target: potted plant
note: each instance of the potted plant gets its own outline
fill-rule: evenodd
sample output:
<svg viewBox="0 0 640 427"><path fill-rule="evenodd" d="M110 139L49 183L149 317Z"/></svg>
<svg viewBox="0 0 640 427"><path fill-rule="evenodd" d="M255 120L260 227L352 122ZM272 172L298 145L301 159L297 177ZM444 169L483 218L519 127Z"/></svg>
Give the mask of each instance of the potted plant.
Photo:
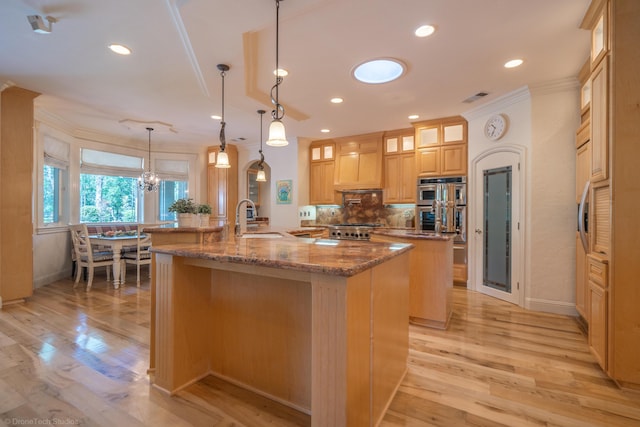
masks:
<svg viewBox="0 0 640 427"><path fill-rule="evenodd" d="M176 199L168 208L168 212L176 212L179 227L184 227L193 226L193 219L197 211L197 206L192 199L188 198Z"/></svg>
<svg viewBox="0 0 640 427"><path fill-rule="evenodd" d="M199 204L197 207L197 212L199 219L199 226L203 227L204 226L209 226L209 221L212 210L211 206L207 204Z"/></svg>

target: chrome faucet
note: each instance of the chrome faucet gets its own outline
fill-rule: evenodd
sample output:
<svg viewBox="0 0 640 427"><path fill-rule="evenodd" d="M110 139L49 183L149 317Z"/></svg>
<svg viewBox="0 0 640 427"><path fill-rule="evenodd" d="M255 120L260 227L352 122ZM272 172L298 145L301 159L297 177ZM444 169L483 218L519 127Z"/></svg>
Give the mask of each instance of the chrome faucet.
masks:
<svg viewBox="0 0 640 427"><path fill-rule="evenodd" d="M236 215L235 226L234 230L235 236L241 236L242 234L241 226L240 221L240 206L245 202L250 205L253 210L255 215L256 209L255 205L253 201L249 199L242 199L237 203L235 215ZM246 212L245 210L245 214L246 216Z"/></svg>

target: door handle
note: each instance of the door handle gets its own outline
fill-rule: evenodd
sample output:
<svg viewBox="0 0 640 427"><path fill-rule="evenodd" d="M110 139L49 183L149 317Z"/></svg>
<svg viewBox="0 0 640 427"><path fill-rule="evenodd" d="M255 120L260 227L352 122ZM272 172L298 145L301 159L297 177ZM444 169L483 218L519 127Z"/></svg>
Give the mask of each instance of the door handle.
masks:
<svg viewBox="0 0 640 427"><path fill-rule="evenodd" d="M475 233L480 234L482 234L482 230L478 228L476 228L475 231Z"/></svg>

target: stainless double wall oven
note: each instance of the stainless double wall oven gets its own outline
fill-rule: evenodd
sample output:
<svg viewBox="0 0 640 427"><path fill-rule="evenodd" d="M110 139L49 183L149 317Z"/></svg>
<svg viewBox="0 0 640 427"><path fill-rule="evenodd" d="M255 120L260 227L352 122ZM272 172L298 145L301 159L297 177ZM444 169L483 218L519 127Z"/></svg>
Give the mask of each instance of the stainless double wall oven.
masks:
<svg viewBox="0 0 640 427"><path fill-rule="evenodd" d="M466 177L460 176L459 177L419 178L417 186L416 227L417 231L432 231L442 233L455 233L455 242L466 242Z"/></svg>

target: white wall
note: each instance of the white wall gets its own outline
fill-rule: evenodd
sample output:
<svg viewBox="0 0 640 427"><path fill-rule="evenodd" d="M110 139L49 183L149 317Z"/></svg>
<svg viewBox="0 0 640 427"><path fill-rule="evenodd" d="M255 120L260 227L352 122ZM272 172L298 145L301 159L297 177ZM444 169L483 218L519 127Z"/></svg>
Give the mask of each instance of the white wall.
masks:
<svg viewBox="0 0 640 427"><path fill-rule="evenodd" d="M579 124L579 88L576 79L567 79L519 89L508 95L464 114L469 124L469 169L481 154L500 145L511 145L519 147L524 151L525 186L524 306L529 309L575 315L575 238L576 216L575 191L575 132ZM510 119L509 132L498 142L488 141L483 135L483 126L490 115L504 112ZM473 251L473 245L469 244L469 278L473 279L475 269L482 268L482 254ZM469 214L469 229L474 230L473 217ZM473 208L473 194L469 194L470 213ZM470 281L469 288L476 288L477 284Z"/></svg>
<svg viewBox="0 0 640 427"><path fill-rule="evenodd" d="M531 87L532 99L532 141L534 149L531 158L532 171L531 178L531 225L530 229L531 245L529 281L532 285L528 294L528 308L549 311L575 314L575 238L577 218L577 205L575 201L575 135L580 123L580 102L578 82L559 82L555 85Z"/></svg>

